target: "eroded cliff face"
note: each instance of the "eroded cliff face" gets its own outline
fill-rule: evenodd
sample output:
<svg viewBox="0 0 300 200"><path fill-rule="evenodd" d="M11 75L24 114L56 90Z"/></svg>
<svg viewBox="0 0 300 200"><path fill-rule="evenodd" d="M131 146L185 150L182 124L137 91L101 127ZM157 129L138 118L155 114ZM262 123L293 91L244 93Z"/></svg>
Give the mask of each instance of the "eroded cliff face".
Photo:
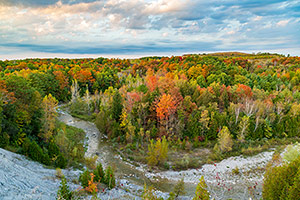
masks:
<svg viewBox="0 0 300 200"><path fill-rule="evenodd" d="M13 153L3 149L0 149L0 199L44 199L46 200L51 199L55 199L57 190L59 186L60 180L55 179L55 169L48 169L44 168L41 164L28 160L24 156Z"/></svg>

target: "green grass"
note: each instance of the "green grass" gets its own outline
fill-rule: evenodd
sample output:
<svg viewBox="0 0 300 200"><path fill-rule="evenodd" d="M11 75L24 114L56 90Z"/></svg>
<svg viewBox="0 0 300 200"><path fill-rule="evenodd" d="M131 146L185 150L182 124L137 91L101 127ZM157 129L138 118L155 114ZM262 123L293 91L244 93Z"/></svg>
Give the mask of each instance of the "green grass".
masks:
<svg viewBox="0 0 300 200"><path fill-rule="evenodd" d="M88 115L84 115L71 112L70 111L71 116L82 120L92 122L94 123L96 118L96 114L92 113L94 114Z"/></svg>
<svg viewBox="0 0 300 200"><path fill-rule="evenodd" d="M63 155L67 158L68 162L68 166L76 167L77 168L81 168L83 163L84 163L84 156L86 149L84 146L85 132L81 129L72 126L66 125L66 124L62 122L58 122L57 126L59 130L60 129L65 130L67 140L66 141L65 145L65 149L66 150L62 151Z"/></svg>

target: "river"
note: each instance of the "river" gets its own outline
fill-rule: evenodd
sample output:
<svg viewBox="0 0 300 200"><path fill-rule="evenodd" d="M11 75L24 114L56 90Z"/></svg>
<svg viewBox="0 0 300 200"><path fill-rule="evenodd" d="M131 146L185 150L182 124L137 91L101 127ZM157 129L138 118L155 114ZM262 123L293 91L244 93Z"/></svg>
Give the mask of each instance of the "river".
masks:
<svg viewBox="0 0 300 200"><path fill-rule="evenodd" d="M255 197L259 200L261 196L264 168L266 164L272 157L273 152L264 152L255 156L243 158L242 156L232 157L215 164L205 164L200 168L181 171L174 171L170 170L164 171L149 171L146 165L141 165L137 167L129 162L123 160L114 150L103 134L98 131L95 124L75 118L58 108L58 112L60 113L59 120L71 126L83 129L86 133L86 142L87 150L85 156L90 157L95 155L99 156L97 161L102 163L105 166L112 165L116 171L117 187L111 190L102 191L97 195L101 200L120 199L141 199L141 195L145 184L154 186L157 195L166 199L178 180L184 178L186 194L178 199L191 199L194 195L195 189L200 177L203 175L208 186L211 197L217 200L238 199L247 199ZM13 153L0 148L0 200L21 200L25 199L42 200L54 200L60 183L59 179L55 177L56 171L55 169L48 168L39 163L29 160L25 156ZM77 179L81 171L72 169L65 169L63 172L67 179L72 190L81 187L71 180ZM240 169L238 174L231 173L234 168ZM91 197L87 197L84 199L91 199Z"/></svg>
<svg viewBox="0 0 300 200"><path fill-rule="evenodd" d="M142 165L137 167L129 162L122 159L113 149L110 143L106 139L105 135L99 132L94 123L89 122L78 119L65 112L60 110L60 115L59 119L68 125L83 129L86 133L87 137L86 143L88 148L85 156L90 157L95 155L99 156L97 161L102 163L105 166L110 165L115 168L117 180L123 185L121 188L135 195L140 195L144 184L151 185L157 190L158 195L166 198L168 193L172 191L178 180L184 177L186 194L182 199L191 199L194 193L200 177L204 176L210 192L213 198L217 199L239 199L260 198L261 196L264 168L267 163L271 160L274 151L264 152L252 157L241 157L243 156L232 157L215 164L204 164L201 168L181 171L173 171L171 170L150 172L146 166ZM236 174L231 172L238 167L240 173Z"/></svg>

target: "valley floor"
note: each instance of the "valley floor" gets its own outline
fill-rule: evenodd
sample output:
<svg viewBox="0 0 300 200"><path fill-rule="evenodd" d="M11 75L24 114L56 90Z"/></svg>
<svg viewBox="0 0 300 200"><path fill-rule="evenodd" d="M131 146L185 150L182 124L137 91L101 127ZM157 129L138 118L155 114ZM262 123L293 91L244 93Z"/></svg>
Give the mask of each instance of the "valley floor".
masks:
<svg viewBox="0 0 300 200"><path fill-rule="evenodd" d="M104 136L101 134L93 123L76 119L61 110L59 119L69 125L83 129L87 135L87 148L86 157L98 155L98 161L103 163L104 166L111 165L116 169L116 174L118 185L115 189L97 195L102 199L140 199L143 189L144 184L152 185L158 190L157 195L166 198L178 180L184 178L187 197L183 197L180 199L191 199L200 177L203 175L209 187L209 190L215 199L247 199L252 196L260 198L261 193L264 169L268 161L272 159L273 152L264 152L254 156L245 158L241 156L231 157L215 164L205 164L199 169L195 169L179 171L174 171L170 170L164 171L159 170L149 171L147 167L143 165L137 167L128 162L123 160L118 154L114 152L110 144L106 142ZM38 163L29 160L23 156L1 149L0 150L0 199L12 199L16 200L21 199L55 199L60 180L55 177L56 169L49 169ZM62 170L69 182L71 189L76 189L80 186L71 182L71 180L76 180L80 172L79 170ZM103 142L98 143L98 137L103 138Z"/></svg>

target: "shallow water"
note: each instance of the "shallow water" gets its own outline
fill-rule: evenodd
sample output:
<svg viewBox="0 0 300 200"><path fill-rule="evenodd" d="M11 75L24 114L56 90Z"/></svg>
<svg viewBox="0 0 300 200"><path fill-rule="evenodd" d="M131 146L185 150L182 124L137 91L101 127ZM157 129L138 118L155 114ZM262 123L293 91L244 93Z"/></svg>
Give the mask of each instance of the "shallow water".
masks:
<svg viewBox="0 0 300 200"><path fill-rule="evenodd" d="M119 155L115 153L109 142L107 142L105 136L99 132L95 125L93 123L74 118L67 113L61 112L60 120L69 125L82 129L86 132L88 139L87 141L88 147L86 154L88 156L98 155L99 157L98 161L102 163L105 166L110 165L114 167L116 171L116 177L119 179L126 180L132 187L136 186L136 190L140 190L145 184L154 186L157 190L161 191L162 196L167 196L167 193L171 192L177 181L184 177L186 194L190 198L193 196L195 189L200 177L204 176L207 184L212 195L215 199L226 199L230 198L235 199L249 199L251 196L249 192L249 187L252 187L251 192L253 192L254 197L260 197L262 188L263 174L263 170L255 170L260 168L264 168L268 161L271 160L273 152L264 152L252 157L243 158L242 156L233 157L226 159L215 165L213 164L207 164L202 166L201 169L195 169L180 171L174 171L170 170L149 172L145 166L136 167L128 162L123 160ZM232 170L237 167L241 173L237 175L233 175Z"/></svg>
<svg viewBox="0 0 300 200"><path fill-rule="evenodd" d="M271 160L273 152L264 152L252 157L243 158L241 156L228 158L214 165L210 164L203 165L201 169L195 169L180 171L174 171L170 170L164 171L148 171L146 166L137 167L124 160L116 153L113 150L110 143L106 141L105 136L101 134L93 123L88 122L74 118L66 112L59 110L60 115L58 119L69 125L77 127L82 129L86 132L87 138L85 142L87 147L86 157L95 155L99 156L98 161L105 166L111 165L115 168L118 186L112 190L99 193L97 196L103 200L114 199L140 199L143 190L144 184L151 185L155 187L159 196L166 198L178 180L184 177L185 183L185 189L187 193L185 197L179 199L192 199L195 189L200 177L204 176L212 196L216 199L249 199L249 195L248 186L255 187L252 191L255 197L260 198L263 178L263 170L256 170L264 167L269 160ZM55 178L56 170L47 168L39 163L29 160L24 156L0 149L0 199L9 200L37 199L48 200L56 199L56 194L61 180ZM62 171L69 181L70 188L75 189L80 186L71 182L71 180L77 179L80 173L79 170L68 169ZM231 170L237 167L241 173L238 175L233 175ZM90 197L85 198L90 200Z"/></svg>

